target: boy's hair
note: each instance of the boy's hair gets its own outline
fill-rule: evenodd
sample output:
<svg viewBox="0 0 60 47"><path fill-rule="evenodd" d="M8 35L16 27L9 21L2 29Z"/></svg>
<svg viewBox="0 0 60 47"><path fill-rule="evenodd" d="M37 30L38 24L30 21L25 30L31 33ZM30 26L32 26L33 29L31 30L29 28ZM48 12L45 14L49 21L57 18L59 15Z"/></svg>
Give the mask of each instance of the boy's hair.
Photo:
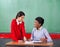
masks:
<svg viewBox="0 0 60 47"><path fill-rule="evenodd" d="M25 13L23 11L19 11L16 16L16 20L18 17L25 16Z"/></svg>
<svg viewBox="0 0 60 47"><path fill-rule="evenodd" d="M40 23L38 24L41 24L41 27L44 23L44 19L42 17L38 17L34 19L36 20Z"/></svg>

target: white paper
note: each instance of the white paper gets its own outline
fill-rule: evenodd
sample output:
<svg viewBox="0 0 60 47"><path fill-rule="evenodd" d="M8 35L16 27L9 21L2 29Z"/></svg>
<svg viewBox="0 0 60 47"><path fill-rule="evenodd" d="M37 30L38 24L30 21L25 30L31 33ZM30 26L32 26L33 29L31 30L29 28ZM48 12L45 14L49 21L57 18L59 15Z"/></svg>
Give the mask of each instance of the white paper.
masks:
<svg viewBox="0 0 60 47"><path fill-rule="evenodd" d="M31 41L25 41L25 44L33 44L33 42Z"/></svg>
<svg viewBox="0 0 60 47"><path fill-rule="evenodd" d="M34 42L38 43L36 42L43 42L41 41L25 41L25 44L33 44Z"/></svg>
<svg viewBox="0 0 60 47"><path fill-rule="evenodd" d="M43 42L41 41L32 41L33 43L36 42Z"/></svg>

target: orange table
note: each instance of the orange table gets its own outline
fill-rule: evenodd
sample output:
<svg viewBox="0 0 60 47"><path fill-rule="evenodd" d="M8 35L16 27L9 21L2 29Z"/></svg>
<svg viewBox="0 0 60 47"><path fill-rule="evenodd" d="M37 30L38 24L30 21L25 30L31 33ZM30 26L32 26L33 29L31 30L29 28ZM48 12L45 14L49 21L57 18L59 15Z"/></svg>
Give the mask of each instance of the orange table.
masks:
<svg viewBox="0 0 60 47"><path fill-rule="evenodd" d="M30 44L26 44L23 42L17 43L19 42L12 41L7 43L6 44L7 47L12 46L16 46L14 45L19 46L48 46L52 47L53 46L53 42L45 43L36 43Z"/></svg>

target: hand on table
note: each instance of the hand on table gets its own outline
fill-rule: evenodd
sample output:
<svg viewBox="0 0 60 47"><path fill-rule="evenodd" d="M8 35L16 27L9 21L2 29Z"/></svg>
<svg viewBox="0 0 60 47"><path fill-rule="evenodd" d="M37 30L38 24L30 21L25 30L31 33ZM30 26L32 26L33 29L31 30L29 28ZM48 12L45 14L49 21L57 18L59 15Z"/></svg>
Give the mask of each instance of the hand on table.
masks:
<svg viewBox="0 0 60 47"><path fill-rule="evenodd" d="M24 41L22 40L18 40L18 43L22 43Z"/></svg>
<svg viewBox="0 0 60 47"><path fill-rule="evenodd" d="M47 39L45 38L41 38L40 41L45 42L47 42Z"/></svg>

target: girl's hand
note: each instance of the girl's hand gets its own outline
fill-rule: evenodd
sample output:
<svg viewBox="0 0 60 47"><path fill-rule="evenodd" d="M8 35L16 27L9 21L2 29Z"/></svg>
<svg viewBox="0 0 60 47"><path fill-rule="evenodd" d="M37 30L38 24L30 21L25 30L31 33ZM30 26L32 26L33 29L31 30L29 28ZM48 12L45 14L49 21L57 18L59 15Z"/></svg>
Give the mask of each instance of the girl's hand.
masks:
<svg viewBox="0 0 60 47"><path fill-rule="evenodd" d="M18 40L18 43L22 43L24 41L22 40Z"/></svg>
<svg viewBox="0 0 60 47"><path fill-rule="evenodd" d="M24 37L24 41L27 41L26 37Z"/></svg>
<svg viewBox="0 0 60 47"><path fill-rule="evenodd" d="M28 39L28 41L32 41L32 39Z"/></svg>

